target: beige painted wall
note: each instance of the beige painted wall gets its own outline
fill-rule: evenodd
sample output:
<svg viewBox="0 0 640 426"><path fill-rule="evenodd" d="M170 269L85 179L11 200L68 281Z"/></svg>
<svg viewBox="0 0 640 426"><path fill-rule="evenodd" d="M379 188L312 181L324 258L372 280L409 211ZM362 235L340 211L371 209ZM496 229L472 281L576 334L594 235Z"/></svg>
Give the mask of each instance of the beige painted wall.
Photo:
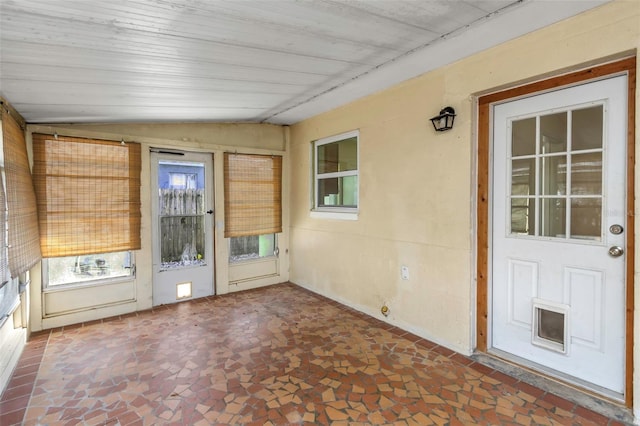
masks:
<svg viewBox="0 0 640 426"><path fill-rule="evenodd" d="M248 280L236 285L229 283L228 247L223 235L224 225L223 178L223 152L228 151L250 153L283 155L284 171L288 166L288 129L282 126L262 124L183 123L169 124L154 123L150 124L106 124L84 125L61 124L51 125L27 125L27 145L31 146L31 133L42 133L103 139L133 141L142 144L141 201L142 224L141 229L142 249L135 252L136 276L132 282L93 289L108 292L114 298L113 291L120 291L122 302L79 310L65 314L56 314L47 316L41 301L50 299L59 305L66 300L85 298L79 291L77 295L54 292L43 296L40 268L34 268L32 275L31 297L33 301L31 313L31 330L34 331L92 320L152 308L152 249L151 174L150 147L181 149L187 151L213 153L214 157L215 283L216 295L281 282L288 280L288 227L279 235L280 261L279 275L253 280ZM283 175L283 202L286 207L288 201L288 174ZM283 210L283 223L288 225L288 209ZM131 291L135 292L135 300L131 301Z"/></svg>
<svg viewBox="0 0 640 426"><path fill-rule="evenodd" d="M475 307L475 163L476 95L577 68L609 58L625 56L640 46L640 8L637 0L612 3L426 74L379 93L291 126L291 281L381 318L380 309L384 302L391 308L388 321L462 353L469 353L474 349ZM357 222L310 218L310 145L313 140L355 129L360 129L360 212ZM436 135L428 119L446 105L454 106L458 115L453 131ZM400 265L409 266L410 280L402 281L400 277Z"/></svg>

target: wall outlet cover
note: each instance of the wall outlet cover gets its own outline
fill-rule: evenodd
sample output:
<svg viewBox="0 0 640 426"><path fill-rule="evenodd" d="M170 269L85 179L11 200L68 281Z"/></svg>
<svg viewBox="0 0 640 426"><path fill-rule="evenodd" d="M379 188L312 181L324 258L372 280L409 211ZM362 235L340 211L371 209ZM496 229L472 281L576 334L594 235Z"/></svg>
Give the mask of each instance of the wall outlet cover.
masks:
<svg viewBox="0 0 640 426"><path fill-rule="evenodd" d="M401 276L402 280L408 280L409 278L409 269L408 267L403 265L402 267L401 265Z"/></svg>

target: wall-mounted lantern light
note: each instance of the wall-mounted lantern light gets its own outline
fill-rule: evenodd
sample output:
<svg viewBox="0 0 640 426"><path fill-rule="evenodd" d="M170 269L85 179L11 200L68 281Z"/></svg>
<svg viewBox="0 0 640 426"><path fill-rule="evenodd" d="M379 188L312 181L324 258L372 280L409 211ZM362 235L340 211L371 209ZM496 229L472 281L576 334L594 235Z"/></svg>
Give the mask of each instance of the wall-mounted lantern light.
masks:
<svg viewBox="0 0 640 426"><path fill-rule="evenodd" d="M456 115L455 111L452 107L448 106L440 110L440 114L430 119L436 131L443 131L450 130L453 126L454 120Z"/></svg>

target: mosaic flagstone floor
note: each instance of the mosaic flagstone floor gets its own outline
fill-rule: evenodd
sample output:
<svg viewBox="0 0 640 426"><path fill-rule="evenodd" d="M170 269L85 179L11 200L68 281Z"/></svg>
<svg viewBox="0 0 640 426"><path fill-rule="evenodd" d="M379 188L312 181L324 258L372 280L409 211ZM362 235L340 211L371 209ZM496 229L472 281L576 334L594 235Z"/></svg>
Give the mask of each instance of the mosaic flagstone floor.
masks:
<svg viewBox="0 0 640 426"><path fill-rule="evenodd" d="M181 303L121 317L53 330L35 335L29 343L0 403L0 424L53 425L459 425L617 425L622 424L480 364L447 349L288 283L262 289Z"/></svg>

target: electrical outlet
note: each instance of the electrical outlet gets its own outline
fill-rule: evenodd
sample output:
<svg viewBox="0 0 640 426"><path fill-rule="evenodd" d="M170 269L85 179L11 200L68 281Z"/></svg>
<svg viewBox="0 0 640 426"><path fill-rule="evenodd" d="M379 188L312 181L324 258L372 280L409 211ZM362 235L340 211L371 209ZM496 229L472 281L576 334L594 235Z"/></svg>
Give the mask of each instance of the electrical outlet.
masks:
<svg viewBox="0 0 640 426"><path fill-rule="evenodd" d="M401 276L402 280L409 280L409 268L406 266L402 265L401 268Z"/></svg>

